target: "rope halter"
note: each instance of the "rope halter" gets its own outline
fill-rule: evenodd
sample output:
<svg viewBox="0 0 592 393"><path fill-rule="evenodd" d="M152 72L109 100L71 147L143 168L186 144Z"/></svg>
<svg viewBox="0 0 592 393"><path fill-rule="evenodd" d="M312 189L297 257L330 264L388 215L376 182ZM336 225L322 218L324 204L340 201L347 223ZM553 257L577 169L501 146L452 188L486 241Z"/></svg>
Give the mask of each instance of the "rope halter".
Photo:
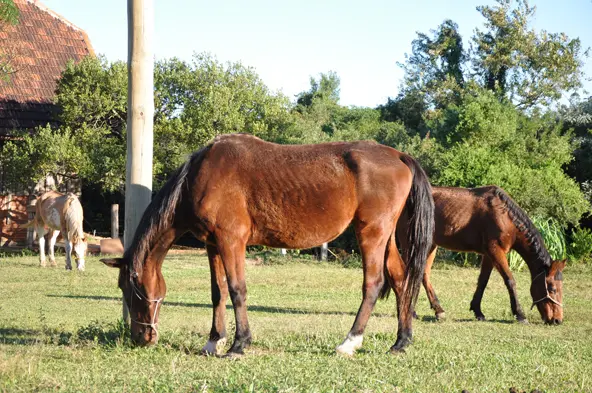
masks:
<svg viewBox="0 0 592 393"><path fill-rule="evenodd" d="M545 282L545 287L546 295L540 299L533 301L533 303L531 307L531 310L539 303L543 301L548 300L553 303L559 306L559 307L563 307L563 304L557 301L551 297L546 284ZM546 270L544 270L532 279L531 287L535 282L538 277L542 275L545 277L544 275L546 272Z"/></svg>
<svg viewBox="0 0 592 393"><path fill-rule="evenodd" d="M130 320L134 323L145 326L149 326L156 334L157 339L159 335L158 328L158 321L156 321L159 306L162 304L163 296L156 299L149 299L140 291L133 279L138 277L137 272L134 271L130 276L130 281L133 292L131 297L130 310ZM142 322L134 319L131 312L133 305L133 301L134 295L139 299L145 301L149 303L155 303L155 309L153 314L151 318L151 322L149 323Z"/></svg>

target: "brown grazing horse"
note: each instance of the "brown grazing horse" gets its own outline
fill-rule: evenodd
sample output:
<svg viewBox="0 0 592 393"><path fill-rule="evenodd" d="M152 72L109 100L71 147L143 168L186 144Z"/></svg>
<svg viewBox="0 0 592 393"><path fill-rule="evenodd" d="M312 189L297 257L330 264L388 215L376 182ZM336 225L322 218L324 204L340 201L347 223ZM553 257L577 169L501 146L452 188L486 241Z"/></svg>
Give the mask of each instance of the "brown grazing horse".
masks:
<svg viewBox="0 0 592 393"><path fill-rule="evenodd" d="M226 339L225 304L229 293L235 314L236 334L228 355L242 354L251 341L246 304L245 255L247 245L263 245L280 248L309 248L334 239L353 221L363 258L364 272L363 299L352 328L337 352L352 354L361 344L365 326L384 285L395 290L399 320L397 340L390 351L402 351L410 342L413 330L411 306L419 291L433 231L433 202L429 182L421 167L410 157L391 148L370 142L332 143L313 145L281 145L265 142L253 136L240 134L219 136L210 144L197 152L173 174L147 208L135 233L134 239L122 258L101 260L106 264L120 269L119 284L130 312L132 337L139 345L156 343L159 307L167 291L160 267L168 250L177 238L188 231L206 243L210 266L213 309L213 322L208 342L203 353L215 354ZM405 206L412 212L406 241L411 244L405 257L410 263L405 267L395 244L394 233L399 216Z"/></svg>
<svg viewBox="0 0 592 393"><path fill-rule="evenodd" d="M82 271L85 267L85 256L87 248L87 244L83 230L83 210L79 200L74 194L70 193L64 195L56 191L49 191L40 196L37 200L35 216L32 221L23 226L28 227L33 226L35 232L39 240L40 262L40 266L46 267L45 246L45 234L49 234L49 258L51 266L56 266L54 253L54 249L57 238L61 231L65 244L66 258L65 270L72 270L71 259L71 254L74 253L78 270Z"/></svg>
<svg viewBox="0 0 592 393"><path fill-rule="evenodd" d="M538 231L526 214L501 188L494 186L487 186L473 189L446 187L433 187L433 197L435 205L435 228L433 246L426 265L423 282L429 300L438 320L446 315L440 304L430 281L430 271L436 255L437 246L456 251L482 253L481 269L476 291L471 302L470 308L478 320L486 319L481 310L481 301L493 267L500 273L509 292L511 309L518 321L526 323L526 317L518 301L516 286L505 255L513 249L524 259L530 271L532 280L530 290L533 301L533 308L536 305L544 322L551 324L560 324L563 320L562 297L562 271L565 266L565 261L553 261L550 256ZM405 222L402 218L397 229L397 234L405 234Z"/></svg>

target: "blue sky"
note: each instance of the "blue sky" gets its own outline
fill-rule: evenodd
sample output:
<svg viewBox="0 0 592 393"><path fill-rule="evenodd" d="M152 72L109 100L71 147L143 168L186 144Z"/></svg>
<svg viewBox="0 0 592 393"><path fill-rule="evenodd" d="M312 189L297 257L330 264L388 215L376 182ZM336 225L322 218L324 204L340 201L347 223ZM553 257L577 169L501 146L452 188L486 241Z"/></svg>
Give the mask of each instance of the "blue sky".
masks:
<svg viewBox="0 0 592 393"><path fill-rule="evenodd" d="M458 24L466 46L474 29L482 25L483 21L475 6L494 3L487 0L358 0L304 0L294 1L272 0L224 0L206 1L184 0L155 0L155 55L157 59L173 57L189 60L194 52L209 52L222 61L239 61L254 68L266 84L273 90L280 90L292 99L295 94L309 89L309 78L333 69L341 79L341 105L375 106L386 102L387 98L396 96L402 73L396 62L403 62L417 31L428 32L448 17ZM127 56L127 2L123 0L41 0L44 4L87 32L96 52L103 54L110 60L125 60ZM592 47L592 0L531 1L537 8L534 27L552 32L564 32L572 38L579 37L584 47ZM592 78L592 60L587 58L585 69L587 76ZM592 83L587 81L587 89L592 91Z"/></svg>

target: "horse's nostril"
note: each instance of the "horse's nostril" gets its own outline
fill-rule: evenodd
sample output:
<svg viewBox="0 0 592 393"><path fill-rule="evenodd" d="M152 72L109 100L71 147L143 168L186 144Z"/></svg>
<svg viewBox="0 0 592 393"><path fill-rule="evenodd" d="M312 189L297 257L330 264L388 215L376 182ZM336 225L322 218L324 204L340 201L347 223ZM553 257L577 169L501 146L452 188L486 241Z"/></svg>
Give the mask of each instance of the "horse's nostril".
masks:
<svg viewBox="0 0 592 393"><path fill-rule="evenodd" d="M554 324L558 325L562 324L562 320L556 318L555 320L554 318Z"/></svg>

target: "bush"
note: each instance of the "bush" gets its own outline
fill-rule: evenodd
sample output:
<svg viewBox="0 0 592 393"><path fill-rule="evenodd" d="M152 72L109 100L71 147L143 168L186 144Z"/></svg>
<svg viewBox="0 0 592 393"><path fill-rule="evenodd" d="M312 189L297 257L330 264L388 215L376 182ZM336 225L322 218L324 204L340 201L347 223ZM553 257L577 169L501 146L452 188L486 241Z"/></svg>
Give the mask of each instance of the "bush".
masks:
<svg viewBox="0 0 592 393"><path fill-rule="evenodd" d="M578 228L572 232L571 236L571 240L569 244L569 258L571 262L592 263L592 232L587 228Z"/></svg>

